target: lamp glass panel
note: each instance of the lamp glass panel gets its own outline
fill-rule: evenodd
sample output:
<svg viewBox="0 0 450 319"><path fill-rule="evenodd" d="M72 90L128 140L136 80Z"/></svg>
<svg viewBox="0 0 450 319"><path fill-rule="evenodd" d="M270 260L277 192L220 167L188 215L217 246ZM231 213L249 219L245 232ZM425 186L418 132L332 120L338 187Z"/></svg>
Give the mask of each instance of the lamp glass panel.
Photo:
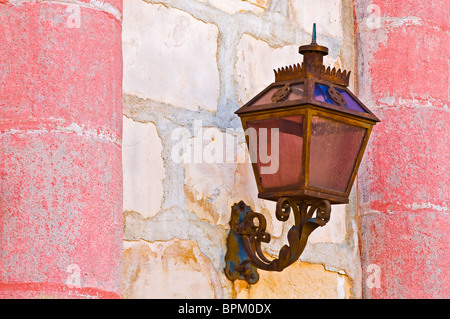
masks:
<svg viewBox="0 0 450 319"><path fill-rule="evenodd" d="M328 93L329 86L322 84L316 83L314 87L314 96L315 100L328 103L331 104L336 105L336 104L330 97ZM341 94L345 101L346 102L345 107L352 110L360 112L367 113L345 90L338 88L335 89Z"/></svg>
<svg viewBox="0 0 450 319"><path fill-rule="evenodd" d="M351 176L365 136L366 129L364 128L340 122L317 116L312 116L311 128L310 159L309 172L309 185L321 188L342 192L346 192L349 181Z"/></svg>
<svg viewBox="0 0 450 319"><path fill-rule="evenodd" d="M299 184L301 182L302 168L303 140L303 115L289 117L252 121L247 123L248 128L247 132L249 140L249 151L252 162L256 163L258 173L262 188L273 188Z"/></svg>

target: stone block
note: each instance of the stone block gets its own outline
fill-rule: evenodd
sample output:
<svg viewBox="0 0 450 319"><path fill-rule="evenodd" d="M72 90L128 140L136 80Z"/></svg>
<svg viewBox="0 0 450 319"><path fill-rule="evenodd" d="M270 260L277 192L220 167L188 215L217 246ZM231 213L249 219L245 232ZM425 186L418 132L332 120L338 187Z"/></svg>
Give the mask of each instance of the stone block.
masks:
<svg viewBox="0 0 450 319"><path fill-rule="evenodd" d="M122 35L123 39L124 72L123 89L125 93L191 110L204 109L210 111L217 110L220 87L218 66L216 61L218 32L218 28L213 24L204 22L181 10L147 2L126 0L124 4L123 31Z"/></svg>
<svg viewBox="0 0 450 319"><path fill-rule="evenodd" d="M301 0L289 1L289 16L292 21L304 30L308 32L312 32L313 23L316 23L318 35L324 35L326 34L337 39L343 39L342 18L342 0L321 0L315 1ZM318 40L319 44L321 43L319 38Z"/></svg>
<svg viewBox="0 0 450 319"><path fill-rule="evenodd" d="M243 105L275 80L274 70L289 65L299 63L303 60L298 51L298 45L287 45L280 48L271 47L267 42L257 39L252 36L247 34L243 34L237 47L237 61L235 67L235 78L238 84L238 101L239 105Z"/></svg>
<svg viewBox="0 0 450 319"><path fill-rule="evenodd" d="M337 272L332 272L325 269L323 265L297 262L280 272L259 271L260 278L258 282L250 287L246 282L240 280L235 282L234 286L236 297L240 299L337 299L346 299L351 297L351 286L348 277Z"/></svg>
<svg viewBox="0 0 450 319"><path fill-rule="evenodd" d="M334 243L339 244L345 242L346 232L346 205L332 205L331 216L330 221L323 227L318 227L310 236L307 243Z"/></svg>
<svg viewBox="0 0 450 319"><path fill-rule="evenodd" d="M124 116L123 127L122 157L123 161L123 207L124 211L131 210L138 212L145 218L153 216L159 212L163 194L163 180L165 175L163 161L161 155L162 147L162 143L155 126L153 123L142 123L136 122Z"/></svg>
<svg viewBox="0 0 450 319"><path fill-rule="evenodd" d="M201 298L222 298L222 289L219 284L218 276L210 260L203 255L195 241L179 240L175 239L165 242L149 242L141 241L124 243L123 276L123 298L137 299L182 298L196 299Z"/></svg>

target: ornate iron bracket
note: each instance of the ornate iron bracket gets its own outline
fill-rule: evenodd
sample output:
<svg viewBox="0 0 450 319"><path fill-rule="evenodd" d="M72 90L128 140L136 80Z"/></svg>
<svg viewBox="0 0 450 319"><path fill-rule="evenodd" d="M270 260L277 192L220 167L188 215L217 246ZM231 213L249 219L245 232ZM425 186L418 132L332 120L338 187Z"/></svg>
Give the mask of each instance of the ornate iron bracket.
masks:
<svg viewBox="0 0 450 319"><path fill-rule="evenodd" d="M268 243L271 239L270 234L266 232L266 219L262 214L255 212L242 201L233 205L230 223L231 229L227 241L227 246L225 274L229 280L244 279L250 284L256 283L259 279L258 269L270 271L281 271L299 259L306 245L309 236L317 227L325 225L330 220L331 206L328 200L318 200L310 202L290 197L281 197L277 202L275 215L278 220L283 222L288 220L292 209L294 217L294 224L287 234L289 245L285 245L281 248L278 258L270 260L263 254L261 243Z"/></svg>

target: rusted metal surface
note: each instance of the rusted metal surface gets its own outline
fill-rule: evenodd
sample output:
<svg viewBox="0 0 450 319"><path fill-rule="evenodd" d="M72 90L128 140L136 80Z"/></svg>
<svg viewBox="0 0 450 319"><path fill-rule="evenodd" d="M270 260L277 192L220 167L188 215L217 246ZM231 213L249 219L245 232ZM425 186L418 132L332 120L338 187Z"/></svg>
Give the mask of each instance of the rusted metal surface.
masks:
<svg viewBox="0 0 450 319"><path fill-rule="evenodd" d="M227 241L227 249L225 275L232 281L239 279L245 280L250 284L256 283L259 278L256 268L268 271L281 271L299 259L305 247L309 236L317 227L326 225L330 218L331 210L331 203L326 200L316 200L310 204L300 198L282 197L277 202L275 215L278 220L284 222L288 220L292 211L294 218L294 224L287 234L289 245L285 245L281 248L278 258L271 260L264 255L261 244L270 242L271 238L270 234L266 232L266 220L263 214L255 212L242 201L233 205L230 224L231 229Z"/></svg>
<svg viewBox="0 0 450 319"><path fill-rule="evenodd" d="M268 112L246 116L241 118L244 131L248 130L248 123L251 121L275 118L285 118L300 115L304 115L303 133L303 149L302 162L298 165L302 165L302 180L297 184L273 188L263 187L257 165L257 163L252 163L253 169L258 190L258 197L264 199L276 201L282 196L297 197L302 198L307 201L311 201L320 198L329 200L333 204L343 204L348 203L348 197L350 193L367 144L372 130L373 125L365 122L314 108L298 110L294 108L290 108L273 112ZM364 129L366 132L362 141L359 153L354 163L354 167L345 191L340 191L312 186L309 182L310 166L311 122L314 116L325 118L359 128ZM280 154L280 156L290 156L290 154ZM247 136L247 142L249 142L249 136Z"/></svg>
<svg viewBox="0 0 450 319"><path fill-rule="evenodd" d="M337 105L341 106L345 106L346 102L344 98L341 93L334 88L335 87L330 87L327 92L330 97Z"/></svg>
<svg viewBox="0 0 450 319"><path fill-rule="evenodd" d="M282 88L278 89L271 98L272 102L279 102L287 98L289 94L291 91L290 85L289 84L285 84Z"/></svg>
<svg viewBox="0 0 450 319"><path fill-rule="evenodd" d="M296 261L304 250L309 236L317 227L326 225L330 217L331 204L346 204L373 127L380 120L348 89L350 72L323 66L323 56L328 55L328 48L317 44L314 25L312 44L299 46L299 53L303 55L303 63L291 66L283 67L275 71L275 81L235 112L240 118L245 132L251 127L255 133L257 128L265 132L275 127L282 138L272 143L278 143L279 160L289 157L294 157L292 161L285 161L287 168L268 177L267 173L260 172L261 162L257 160L252 162L259 198L270 200L277 202L275 215L279 221L287 221L292 210L294 217L294 225L287 234L289 244L281 248L278 258L271 260L264 255L261 244L270 242L270 235L266 231L266 221L263 215L253 211L242 201L232 207L231 229L229 234L225 273L230 280L243 279L251 283L256 283L259 277L256 268L271 271L281 271ZM253 145L257 145L257 141L250 140L250 134L245 137L250 152ZM268 149L269 143L266 135L264 149ZM261 141L257 132L252 138ZM290 178L286 178L285 173L289 174Z"/></svg>
<svg viewBox="0 0 450 319"><path fill-rule="evenodd" d="M237 279L245 280L250 284L255 284L259 279L259 275L257 271L257 268L248 262L249 257L243 245L243 238L241 237L242 227L240 226L247 217L248 213L252 213L252 209L241 200L238 204L234 204L232 207L231 219L229 223L231 228L227 240L227 250L225 258L226 266L224 271L226 276L230 281L234 281Z"/></svg>

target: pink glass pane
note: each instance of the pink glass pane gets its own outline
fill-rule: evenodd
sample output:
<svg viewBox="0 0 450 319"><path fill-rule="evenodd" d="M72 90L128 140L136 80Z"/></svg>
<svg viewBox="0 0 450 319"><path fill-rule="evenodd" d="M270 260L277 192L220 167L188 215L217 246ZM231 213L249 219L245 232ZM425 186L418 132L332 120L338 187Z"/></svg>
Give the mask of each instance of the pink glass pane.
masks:
<svg viewBox="0 0 450 319"><path fill-rule="evenodd" d="M254 152L261 184L262 188L272 188L298 184L301 182L302 166L303 128L303 116L281 118L248 122L249 146L250 153Z"/></svg>
<svg viewBox="0 0 450 319"><path fill-rule="evenodd" d="M283 101L290 101L302 99L304 98L304 84L302 83L297 83L290 86L291 90L291 91L288 95ZM276 92L284 86L277 86L270 89L262 96L254 102L253 101L252 106L256 106L261 105L274 103L272 101L272 97L275 93Z"/></svg>
<svg viewBox="0 0 450 319"><path fill-rule="evenodd" d="M345 192L351 176L365 135L366 129L320 117L313 116L311 126L310 162L309 179L309 185L341 192Z"/></svg>

